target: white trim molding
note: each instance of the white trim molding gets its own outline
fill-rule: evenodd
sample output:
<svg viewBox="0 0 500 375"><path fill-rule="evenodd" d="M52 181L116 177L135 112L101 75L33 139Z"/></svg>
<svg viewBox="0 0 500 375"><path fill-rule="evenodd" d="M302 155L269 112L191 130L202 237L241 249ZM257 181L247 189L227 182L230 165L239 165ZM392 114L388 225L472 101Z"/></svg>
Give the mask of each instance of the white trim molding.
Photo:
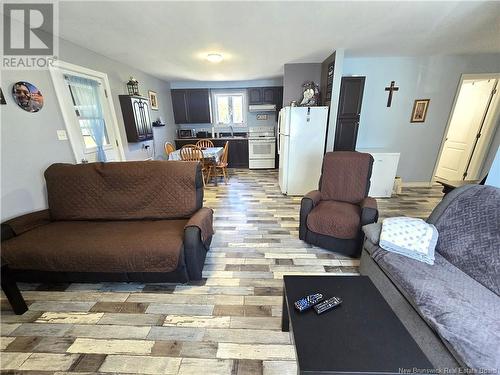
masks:
<svg viewBox="0 0 500 375"><path fill-rule="evenodd" d="M56 60L53 65L49 67L50 74L52 79L61 111L75 159L75 162L79 162L80 157L74 145L80 142L80 134L75 134L73 128L69 125L74 119L73 106L68 104L67 92L63 71L75 72L76 74L99 78L104 83L104 89L107 94L105 98L107 101L112 124L115 135L115 139L120 159L121 162L126 160L117 119L112 98L111 91L107 74L80 66L62 61Z"/></svg>

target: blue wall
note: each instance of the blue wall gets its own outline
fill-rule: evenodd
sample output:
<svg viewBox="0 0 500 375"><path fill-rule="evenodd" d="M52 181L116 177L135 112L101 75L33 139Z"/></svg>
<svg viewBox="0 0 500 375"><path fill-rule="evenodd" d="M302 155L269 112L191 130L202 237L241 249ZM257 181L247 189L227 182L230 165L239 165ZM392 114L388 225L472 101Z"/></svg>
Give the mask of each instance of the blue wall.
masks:
<svg viewBox="0 0 500 375"><path fill-rule="evenodd" d="M366 76L365 86L357 145L358 148L379 148L385 151L401 153L398 171L404 182L427 182L431 181L437 158L461 75L469 73L500 73L500 54L486 54L484 55L470 55L415 57L396 57L348 58L344 59L343 76L357 75ZM431 99L425 123L409 123L414 100L422 98ZM386 108L387 92L383 89L395 80L400 90L394 93L392 107ZM483 170L489 167L500 141L500 131L498 129Z"/></svg>

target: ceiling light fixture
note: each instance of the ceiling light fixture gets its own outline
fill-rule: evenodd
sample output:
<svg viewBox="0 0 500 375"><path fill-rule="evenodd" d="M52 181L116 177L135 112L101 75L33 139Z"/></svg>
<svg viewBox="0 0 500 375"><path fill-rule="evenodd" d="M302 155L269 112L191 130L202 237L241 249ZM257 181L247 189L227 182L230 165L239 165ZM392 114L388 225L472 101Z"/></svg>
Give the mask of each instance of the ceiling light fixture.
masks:
<svg viewBox="0 0 500 375"><path fill-rule="evenodd" d="M207 53L206 59L210 62L214 63L218 63L222 61L223 59L223 55L218 53L209 53L208 55Z"/></svg>

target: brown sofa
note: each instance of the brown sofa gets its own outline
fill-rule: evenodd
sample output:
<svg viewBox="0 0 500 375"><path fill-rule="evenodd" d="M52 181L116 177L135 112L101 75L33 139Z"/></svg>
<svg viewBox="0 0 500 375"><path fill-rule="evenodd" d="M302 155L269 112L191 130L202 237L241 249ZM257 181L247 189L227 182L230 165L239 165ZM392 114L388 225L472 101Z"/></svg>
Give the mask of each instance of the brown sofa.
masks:
<svg viewBox="0 0 500 375"><path fill-rule="evenodd" d="M314 190L305 195L301 202L299 234L300 239L323 248L357 258L361 253L363 237L362 226L377 221L378 217L377 203L375 199L368 197L373 160L370 154L357 152L343 151L325 153L322 168L322 174L319 184L319 190Z"/></svg>
<svg viewBox="0 0 500 375"><path fill-rule="evenodd" d="M196 162L154 161L78 164L53 164L45 172L49 208L12 219L2 224L2 259L6 261L18 281L62 281L71 282L104 281L181 282L201 279L204 262L213 234L213 210L203 207L203 183L200 165Z"/></svg>

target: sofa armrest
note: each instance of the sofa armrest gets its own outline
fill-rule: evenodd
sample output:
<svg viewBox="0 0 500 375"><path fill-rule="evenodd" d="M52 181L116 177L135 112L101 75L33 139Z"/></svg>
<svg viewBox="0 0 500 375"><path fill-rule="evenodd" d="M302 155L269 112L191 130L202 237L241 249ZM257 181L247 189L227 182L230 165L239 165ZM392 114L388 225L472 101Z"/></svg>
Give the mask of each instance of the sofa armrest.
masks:
<svg viewBox="0 0 500 375"><path fill-rule="evenodd" d="M208 208L201 208L191 217L183 229L187 230L189 228L197 228L199 231L201 240L204 242L214 234L213 227L213 210Z"/></svg>
<svg viewBox="0 0 500 375"><path fill-rule="evenodd" d="M361 216L361 226L377 222L378 218L378 212L377 203L375 199L370 197L367 197L360 202Z"/></svg>
<svg viewBox="0 0 500 375"><path fill-rule="evenodd" d="M6 240L14 236L16 236L40 226L45 225L51 222L50 213L50 209L46 209L37 211L16 217L7 221L2 224L2 240Z"/></svg>
<svg viewBox="0 0 500 375"><path fill-rule="evenodd" d="M380 223L372 223L362 227L362 229L366 237L372 244L377 245L378 245L382 228L382 224Z"/></svg>
<svg viewBox="0 0 500 375"><path fill-rule="evenodd" d="M306 223L308 215L316 205L320 202L321 198L321 192L318 190L313 190L308 193L302 198L301 203L300 213L299 230L299 238L303 240L306 238L307 227Z"/></svg>
<svg viewBox="0 0 500 375"><path fill-rule="evenodd" d="M191 280L200 280L202 277L202 272L205 258L211 242L212 236L214 233L212 224L213 222L213 210L206 208L201 208L189 219L184 228L184 249L185 261L189 278Z"/></svg>

